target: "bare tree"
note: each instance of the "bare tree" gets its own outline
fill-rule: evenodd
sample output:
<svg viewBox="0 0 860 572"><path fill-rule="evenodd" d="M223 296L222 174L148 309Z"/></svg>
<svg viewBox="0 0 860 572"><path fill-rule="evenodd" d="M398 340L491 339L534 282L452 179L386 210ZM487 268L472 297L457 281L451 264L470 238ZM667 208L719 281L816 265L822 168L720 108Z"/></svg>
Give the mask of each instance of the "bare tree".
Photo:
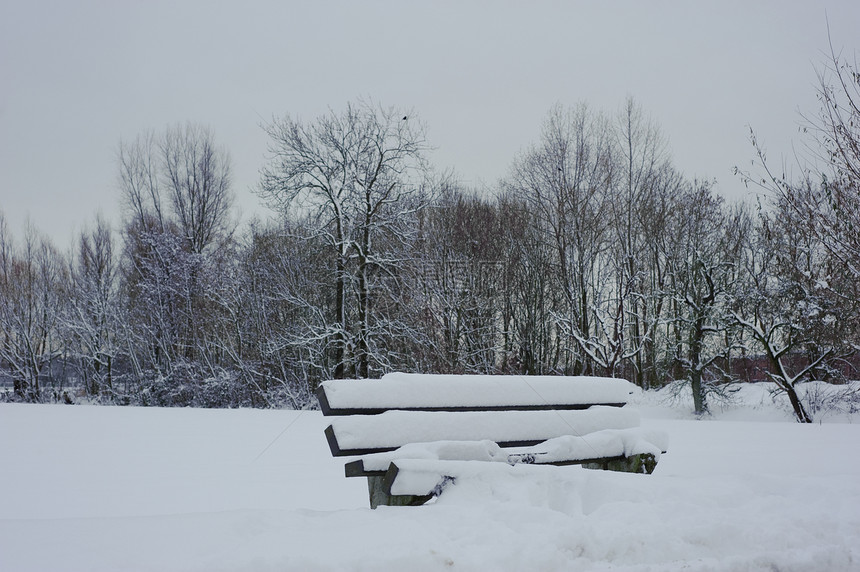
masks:
<svg viewBox="0 0 860 572"><path fill-rule="evenodd" d="M2 217L0 217L0 336L0 361L8 366L13 379L15 393L20 398L36 402L43 398L42 383L44 375L51 377L50 365L61 353L61 342L59 334L59 321L66 292L66 267L55 247L29 223L25 229L23 242L19 248L15 248Z"/></svg>
<svg viewBox="0 0 860 572"><path fill-rule="evenodd" d="M64 327L72 333L79 356L84 387L89 395L98 396L103 392L113 394L114 369L116 358L119 353L119 323L120 303L118 290L119 273L112 232L106 220L98 215L93 230L80 233L77 255L72 262L70 273L72 288Z"/></svg>
<svg viewBox="0 0 860 572"><path fill-rule="evenodd" d="M773 171L755 134L750 136L760 159L761 175L742 174L745 181L762 187L771 197L772 214L762 213L758 265L751 270L758 304L738 320L763 347L772 369L767 373L788 395L799 421L808 423L811 419L796 390L802 382L815 378L827 378L845 369L860 345L860 289L857 284L860 273L860 140L860 76L857 65L842 57L831 45L830 60L819 73L818 95L821 106L817 117L808 119L803 131L812 135L807 155L796 158L799 176Z"/></svg>
<svg viewBox="0 0 860 572"><path fill-rule="evenodd" d="M570 356L561 343L570 341L567 337L568 330L558 318L560 309L564 308L566 299L558 285L558 274L551 271L557 251L533 222L529 201L509 192L500 198L498 206L501 217L504 268L501 290L504 297L502 309L503 356L502 371L532 375L555 373L564 369L563 360Z"/></svg>
<svg viewBox="0 0 860 572"><path fill-rule="evenodd" d="M329 287L333 269L326 257L326 245L319 241L295 237L301 231L290 223L285 226L253 227L247 246L241 254L240 307L242 326L237 329L237 337L242 335L242 342L234 344L237 363L254 378L256 386L265 394L282 394L293 407L303 407L313 401L311 395L318 382L331 378L334 369L327 342L331 335L328 316L334 304Z"/></svg>
<svg viewBox="0 0 860 572"><path fill-rule="evenodd" d="M193 364L201 365L206 375L217 376L217 359L210 337L219 317L213 314L220 309L207 296L219 283L219 271L228 272L232 236L235 224L231 216L233 198L230 189L230 162L228 153L216 144L212 132L207 128L189 123L168 128L161 134L145 132L129 143L121 142L118 151L119 185L125 207L122 287L129 303L129 314L133 322L127 332L135 337L136 357L132 360L140 376L151 367L155 379L168 379L176 366L187 370Z"/></svg>
<svg viewBox="0 0 860 572"><path fill-rule="evenodd" d="M270 137L271 160L262 173L260 194L269 204L285 213L304 213L313 221L314 236L323 238L329 247L335 268L334 287L335 307L331 345L335 358L335 377L344 377L352 359L355 374L363 378L370 375L372 362L378 363L382 355L373 351L377 329L384 317L374 315L374 295L384 290L377 288L379 282L396 276L397 250L414 236L415 213L426 206L426 195L421 193L427 171L424 155L427 148L423 126L412 113L392 108L386 109L369 102L350 103L343 113L330 112L309 124L287 117L274 121L264 128ZM351 309L355 315L350 322Z"/></svg>
<svg viewBox="0 0 860 572"><path fill-rule="evenodd" d="M233 199L230 187L230 160L226 150L216 145L212 130L189 122L183 126L176 126L166 131L160 142L161 162L161 175L172 206L172 212L182 235L188 242L190 251L200 255L209 245L229 237L233 231L233 224L229 217Z"/></svg>
<svg viewBox="0 0 860 572"><path fill-rule="evenodd" d="M233 200L230 188L230 159L227 151L215 143L214 135L209 128L191 123L170 127L160 134L149 131L140 134L131 142L120 142L117 155L119 170L118 181L128 222L151 231L166 232L172 225L186 241L191 252L202 253L207 246L230 235L234 229L230 216Z"/></svg>
<svg viewBox="0 0 860 572"><path fill-rule="evenodd" d="M664 219L660 209L665 203L663 197L677 191L680 179L671 164L666 141L656 123L642 111L641 107L629 98L617 117L614 146L616 171L612 199L609 203L613 218L615 259L617 270L617 297L624 305L627 352L632 368L631 377L639 386L648 387L654 379L654 365L647 360L655 354L649 350L660 315L661 294L660 257L651 246L662 231L653 224Z"/></svg>
<svg viewBox="0 0 860 572"><path fill-rule="evenodd" d="M504 230L501 225L499 207L493 202L450 185L432 207L423 212L419 222L420 233L414 284L414 302L420 305L423 319L420 329L426 333L431 344L426 348L428 366L438 371L454 373L491 373L497 370L499 359L501 290L504 243Z"/></svg>
<svg viewBox="0 0 860 572"><path fill-rule="evenodd" d="M131 142L120 142L117 154L117 161L119 169L118 182L123 204L126 210L125 220L137 228L165 232L167 216L164 209L160 183L162 169L159 162L157 137L153 132L148 131L139 135Z"/></svg>
<svg viewBox="0 0 860 572"><path fill-rule="evenodd" d="M747 243L749 222L746 209L739 207L732 211L725 207L722 198L714 194L711 185L706 182L693 182L678 199L676 215L677 223L669 228L674 235L668 242L677 255L670 259L667 270L670 275L667 292L671 298L673 312L667 319L675 330L674 358L680 367L680 372L691 386L695 413L702 414L708 411L707 394L715 388L711 381L722 377L711 372L711 380L705 378L718 360L727 360L732 347L725 342L730 323L727 317L737 275L737 264Z"/></svg>
<svg viewBox="0 0 860 572"><path fill-rule="evenodd" d="M550 111L544 125L540 142L517 159L505 184L508 192L527 201L531 207L538 232L554 252L551 268L565 299L564 308L554 308L556 318L564 327L567 344L564 370L574 373L588 372L593 365L592 339L599 334L594 329L591 318L595 300L600 258L606 246L606 219L602 213L612 174L610 131L605 119L582 104L572 110L557 106Z"/></svg>
<svg viewBox="0 0 860 572"><path fill-rule="evenodd" d="M755 340L770 366L767 375L788 396L798 422L811 423L812 419L801 400L798 390L801 383L808 380L811 373L833 353L832 348L827 348L812 361L799 366L791 359L806 342L806 334L799 320L804 312L803 288L782 276L779 268L781 254L789 253L792 229L773 224L766 214L762 214L754 240L743 259L747 284L739 293L733 316L737 324L741 327Z"/></svg>
<svg viewBox="0 0 860 572"><path fill-rule="evenodd" d="M818 95L821 106L817 119L810 120L808 128L815 137L819 152L815 153L826 165L829 172L813 169L804 171L809 192L798 196L789 192L790 186L786 181L771 177L771 181L793 208L815 223L813 227L825 246L846 268L855 278L860 277L860 220L860 67L834 50L831 40L830 61L819 73Z"/></svg>

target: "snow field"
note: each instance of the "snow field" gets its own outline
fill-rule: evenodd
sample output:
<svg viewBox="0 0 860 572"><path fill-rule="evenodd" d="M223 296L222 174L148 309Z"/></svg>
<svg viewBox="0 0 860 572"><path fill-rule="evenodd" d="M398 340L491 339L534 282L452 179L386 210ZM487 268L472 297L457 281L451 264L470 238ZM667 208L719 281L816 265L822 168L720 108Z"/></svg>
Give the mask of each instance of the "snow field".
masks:
<svg viewBox="0 0 860 572"><path fill-rule="evenodd" d="M114 408L106 407L0 405L0 571L58 570L417 570L829 571L860 571L860 425L843 423L801 426L763 401L739 410L734 421L677 419L677 410L642 399L642 429L668 432L669 448L652 476L584 470L578 467L526 467L529 474L485 471L448 487L439 501L425 506L368 508L365 480L343 478L343 459L332 459L322 433L328 421L317 412Z"/></svg>

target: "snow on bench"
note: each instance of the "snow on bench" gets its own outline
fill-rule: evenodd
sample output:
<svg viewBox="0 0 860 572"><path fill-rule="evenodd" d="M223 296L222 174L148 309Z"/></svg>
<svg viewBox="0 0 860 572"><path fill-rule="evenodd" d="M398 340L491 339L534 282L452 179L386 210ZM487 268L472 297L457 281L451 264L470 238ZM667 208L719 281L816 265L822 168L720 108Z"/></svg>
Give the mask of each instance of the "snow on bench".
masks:
<svg viewBox="0 0 860 572"><path fill-rule="evenodd" d="M582 435L602 429L620 429L636 427L640 424L638 411L612 407L596 406L586 410L564 411L476 411L459 412L439 411L434 412L394 410L375 415L361 415L335 418L325 431L333 456L357 455L392 450L410 443L455 440L493 440L503 447L517 447L533 445L554 437L567 434Z"/></svg>
<svg viewBox="0 0 860 572"><path fill-rule="evenodd" d="M658 431L645 431L640 428L625 430L603 430L594 432L583 437L569 435L548 439L534 446L504 448L492 440L470 441L443 441L407 444L393 451L366 455L347 464L347 476L365 476L369 474L386 472L391 464L407 459L419 459L426 460L502 462L512 466L518 464L577 464L597 461L595 455L600 451L600 457L623 457L649 453L659 456L666 447L666 435Z"/></svg>
<svg viewBox="0 0 860 572"><path fill-rule="evenodd" d="M491 470L503 473L513 473L522 469L521 465L551 465L560 466L576 464L592 465L601 469L606 462L626 463L627 459L640 459L648 454L658 460L667 443L666 434L659 432L647 433L638 428L630 430L604 430L580 437L570 435L548 440L536 446L503 451L493 441L470 442L442 442L403 447L392 453L380 453L379 459L365 458L363 462L364 468L381 469L386 459L388 463L383 476L383 489L393 497L428 499L440 495L446 487L466 478L471 478ZM632 472L648 472L640 462ZM490 469L485 462L505 463ZM595 459L594 454L600 454L602 458Z"/></svg>
<svg viewBox="0 0 860 572"><path fill-rule="evenodd" d="M379 379L332 381L324 382L318 395L323 415L377 414L389 410L465 411L512 410L566 410L587 409L593 405L624 406L631 391L631 384L624 379L600 377L481 375L436 375L389 373Z"/></svg>
<svg viewBox="0 0 860 572"><path fill-rule="evenodd" d="M441 493L445 487L489 462L497 464L496 470L522 470L522 465L563 465L580 464L586 467L650 473L666 448L665 435L640 430L638 412L624 406L633 385L622 379L589 377L464 376L389 374L378 380L344 380L323 382L317 392L323 413L334 417L325 433L333 456L361 456L346 464L346 477L367 476L371 505L418 505Z"/></svg>

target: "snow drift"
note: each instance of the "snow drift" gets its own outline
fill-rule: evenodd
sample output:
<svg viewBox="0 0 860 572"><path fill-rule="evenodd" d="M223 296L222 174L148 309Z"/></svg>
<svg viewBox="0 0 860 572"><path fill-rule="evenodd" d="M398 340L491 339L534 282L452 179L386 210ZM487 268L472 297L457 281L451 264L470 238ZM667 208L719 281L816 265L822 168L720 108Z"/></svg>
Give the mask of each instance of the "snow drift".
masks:
<svg viewBox="0 0 860 572"><path fill-rule="evenodd" d="M331 457L322 432L327 421L318 412L115 408L107 407L0 405L0 571L83 570L318 570L426 570L821 571L860 571L860 425L845 423L795 424L762 393L750 391L742 403L716 416L731 420L691 420L670 406L639 395L643 430L667 431L672 447L651 476L586 470L579 467L540 467L525 473L482 471L449 488L437 502L420 507L368 507L364 479L344 479L342 460Z"/></svg>

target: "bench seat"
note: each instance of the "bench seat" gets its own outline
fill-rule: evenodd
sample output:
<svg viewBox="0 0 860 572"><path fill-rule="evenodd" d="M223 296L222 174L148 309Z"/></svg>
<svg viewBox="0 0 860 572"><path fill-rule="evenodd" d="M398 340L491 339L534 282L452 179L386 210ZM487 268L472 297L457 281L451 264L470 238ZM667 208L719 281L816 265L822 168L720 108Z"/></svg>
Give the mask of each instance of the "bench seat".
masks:
<svg viewBox="0 0 860 572"><path fill-rule="evenodd" d="M646 431L638 427L630 429L597 431L582 437L566 435L550 439L533 446L504 448L492 440L472 441L443 441L407 444L393 451L366 455L346 464L346 477L383 476L392 464L405 459L418 459L432 461L475 461L505 463L509 465L526 464L549 464L558 466L595 463L647 453L654 455L656 459L666 450L667 442L665 433L658 431Z"/></svg>
<svg viewBox="0 0 860 572"><path fill-rule="evenodd" d="M450 486L455 486L468 480L492 480L498 476L504 476L528 479L539 475L549 467L534 465L511 465L496 463L484 463L473 461L437 461L421 459L403 459L392 463L389 469L381 479L382 496L376 498L386 500L376 504L411 505L423 504L431 499L438 497Z"/></svg>

